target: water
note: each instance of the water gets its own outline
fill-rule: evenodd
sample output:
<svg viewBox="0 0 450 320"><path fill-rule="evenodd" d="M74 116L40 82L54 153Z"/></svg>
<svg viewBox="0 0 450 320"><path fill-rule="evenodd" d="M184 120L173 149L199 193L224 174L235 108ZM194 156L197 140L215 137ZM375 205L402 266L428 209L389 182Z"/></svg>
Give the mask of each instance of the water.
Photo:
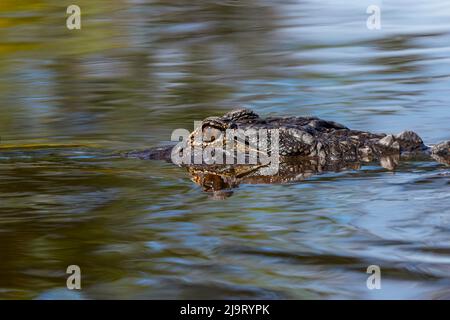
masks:
<svg viewBox="0 0 450 320"><path fill-rule="evenodd" d="M344 123L351 128L381 132L417 131L428 144L450 139L448 128L450 121L450 5L440 1L360 1L356 4L336 0L318 1L77 1L82 11L82 30L67 31L65 8L59 1L4 1L0 9L0 298L53 299L148 298L450 298L450 215L449 168L433 162L404 162L394 174L373 163L359 170L319 175L293 185L241 185L227 200L216 200L190 181L186 172L168 163L117 158L116 151L142 148L169 141L172 129L193 127L193 121L226 112L237 105L247 104L262 115L314 115ZM82 291L66 290L66 268L75 263L82 270ZM366 29L366 8L373 3L381 6L381 30ZM379 265L382 273L382 290L367 290L367 266Z"/></svg>

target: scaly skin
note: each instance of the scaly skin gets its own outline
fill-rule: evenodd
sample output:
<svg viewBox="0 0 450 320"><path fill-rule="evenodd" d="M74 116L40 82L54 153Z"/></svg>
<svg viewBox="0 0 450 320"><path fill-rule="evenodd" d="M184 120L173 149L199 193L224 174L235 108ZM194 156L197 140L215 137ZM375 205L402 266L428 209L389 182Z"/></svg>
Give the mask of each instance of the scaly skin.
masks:
<svg viewBox="0 0 450 320"><path fill-rule="evenodd" d="M226 129L279 129L279 146L280 164L278 173L270 177L260 173L261 166L255 165L212 165L200 164L185 165L196 183L200 184L207 190L217 190L234 187L244 180L248 183L282 183L300 180L314 173L325 171L337 171L349 168L353 169L358 168L361 162L380 161L381 165L389 170L393 170L401 159L434 159L439 162L450 165L450 140L433 146L425 145L419 135L411 131L405 131L396 135L380 133L373 133L349 129L342 124L313 117L275 117L261 118L255 113L248 109L240 109L229 112L220 117L210 117L203 120L202 125L195 129L182 147L175 151L180 152L187 146L204 148L217 146L222 142L224 150L228 142L223 137ZM170 160L173 146L164 146L141 151L129 152L125 156L143 159ZM234 147L249 151L251 145L234 141ZM195 135L204 137L201 141L194 139Z"/></svg>
<svg viewBox="0 0 450 320"><path fill-rule="evenodd" d="M324 120L314 117L270 117L263 119L249 109L239 109L230 112L221 117L210 117L205 119L200 127L195 130L191 135L192 136L202 130L204 136L206 131L217 131L224 131L228 129L279 129L280 134L279 141L279 153L281 157L302 157L315 158L321 161L367 161L378 160L386 156L433 156L442 157L445 163L450 152L450 141L444 142L431 147L425 145L422 140L415 132L407 131L394 135L352 130L336 122ZM143 151L129 152L126 156L144 159L170 160L171 151L173 146L163 146ZM203 141L199 144L204 147L213 145L218 139L214 141ZM190 139L189 143L194 147L197 143Z"/></svg>

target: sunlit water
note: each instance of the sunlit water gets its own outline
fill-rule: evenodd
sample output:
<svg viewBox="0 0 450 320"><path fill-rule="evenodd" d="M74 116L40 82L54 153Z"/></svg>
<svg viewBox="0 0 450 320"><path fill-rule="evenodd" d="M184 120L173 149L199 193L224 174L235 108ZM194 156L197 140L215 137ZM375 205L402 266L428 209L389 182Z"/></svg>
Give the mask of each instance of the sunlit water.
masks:
<svg viewBox="0 0 450 320"><path fill-rule="evenodd" d="M168 163L125 159L117 156L118 151L143 148L170 140L170 133L177 128L193 129L193 121L224 113L237 105L249 105L261 115L314 115L341 122L352 128L380 132L399 132L406 129L416 130L428 144L450 139L450 5L440 1L359 1L353 5L346 1L169 1L75 1L82 8L82 30L67 31L65 8L59 1L4 1L0 5L0 298L74 299L124 298L450 298L450 168L433 162L404 162L394 173L372 163L357 171L322 174L293 185L242 185L226 200L216 200L191 181L185 171ZM66 290L66 266L78 264L82 272L82 291ZM381 6L381 30L366 29L367 7L373 3ZM378 265L382 273L381 290L367 290L367 266Z"/></svg>

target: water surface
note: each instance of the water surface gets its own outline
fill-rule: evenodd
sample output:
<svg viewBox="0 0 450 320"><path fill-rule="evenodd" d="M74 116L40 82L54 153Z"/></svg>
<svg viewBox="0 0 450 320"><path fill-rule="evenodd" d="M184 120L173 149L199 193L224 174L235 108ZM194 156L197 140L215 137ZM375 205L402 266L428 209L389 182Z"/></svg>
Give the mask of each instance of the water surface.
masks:
<svg viewBox="0 0 450 320"><path fill-rule="evenodd" d="M108 1L75 1L82 9L82 30L66 30L66 7L59 1L4 1L0 9L0 298L52 299L139 298L372 298L450 298L450 217L449 168L433 162L405 162L393 173L376 164L367 164L361 170L322 174L292 185L242 185L226 200L216 200L192 182L186 172L168 163L117 158L117 151L153 146L168 140L174 128L193 128L193 121L224 113L237 105L249 105L261 115L313 115L341 122L352 128L377 132L399 132L406 129L417 131L428 144L450 139L450 5L440 1L359 1L353 5L345 1ZM66 290L66 268L73 263L82 269L82 291ZM381 30L366 29L366 8L373 4L381 6ZM367 290L367 266L378 265L382 271L382 290Z"/></svg>

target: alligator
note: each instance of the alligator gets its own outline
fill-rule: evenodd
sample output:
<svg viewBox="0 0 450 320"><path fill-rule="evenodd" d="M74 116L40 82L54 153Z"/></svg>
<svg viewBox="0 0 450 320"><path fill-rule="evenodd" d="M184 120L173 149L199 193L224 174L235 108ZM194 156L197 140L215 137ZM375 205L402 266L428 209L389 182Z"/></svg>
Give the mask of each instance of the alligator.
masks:
<svg viewBox="0 0 450 320"><path fill-rule="evenodd" d="M202 186L205 191L215 191L234 188L241 183L285 183L299 181L319 172L358 169L362 163L379 161L381 166L389 170L394 170L401 160L435 160L446 165L450 165L450 140L434 145L426 145L417 133L410 131L404 131L398 134L373 133L351 129L339 123L310 116L304 117L272 117L262 118L251 109L241 108L227 113L220 117L209 117L203 120L185 140L175 146L169 145L151 148L146 150L127 152L124 156L134 158L172 161L175 155L181 156L184 150L189 147L193 150L204 150L209 147L215 150L222 150L224 155L230 155L230 142L235 149L247 152L254 151L259 155L263 153L270 155L275 149L279 156L278 169L275 174L266 174L264 169L268 164L255 163L227 164L215 163L211 164L186 162L178 165L187 168L194 182ZM270 138L266 149L262 150L256 142L251 139L226 139L226 131L231 130L245 130L277 129L278 134L277 149ZM191 160L195 155L194 151L188 156ZM237 157L233 151L232 157Z"/></svg>

